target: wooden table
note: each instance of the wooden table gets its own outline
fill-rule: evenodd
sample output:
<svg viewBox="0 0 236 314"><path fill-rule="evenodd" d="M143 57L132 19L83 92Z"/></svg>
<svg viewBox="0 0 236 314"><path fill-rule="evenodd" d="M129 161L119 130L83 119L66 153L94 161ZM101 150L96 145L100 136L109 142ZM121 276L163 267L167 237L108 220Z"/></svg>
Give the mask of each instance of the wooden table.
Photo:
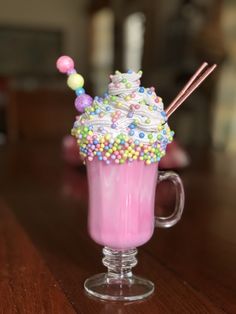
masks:
<svg viewBox="0 0 236 314"><path fill-rule="evenodd" d="M201 154L195 157L191 167L181 174L185 184L186 196L185 212L181 222L173 228L165 230L156 230L151 241L139 249L138 266L134 269L136 273L155 282L156 288L155 294L145 301L133 303L118 303L95 300L84 294L83 283L86 278L104 270L101 261L101 248L90 240L86 230L87 196L86 174L84 169L76 170L65 166L62 160L59 146L39 143L31 146L24 144L0 148L0 314L27 313L33 314L42 313L97 313L101 314L142 313L236 313L236 158L218 153L210 154Z"/></svg>

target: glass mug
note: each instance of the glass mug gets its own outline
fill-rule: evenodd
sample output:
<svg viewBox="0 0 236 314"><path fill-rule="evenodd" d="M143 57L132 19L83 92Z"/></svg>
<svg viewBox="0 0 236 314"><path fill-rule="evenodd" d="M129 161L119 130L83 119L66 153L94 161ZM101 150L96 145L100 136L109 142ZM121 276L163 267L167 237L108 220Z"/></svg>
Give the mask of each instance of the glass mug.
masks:
<svg viewBox="0 0 236 314"><path fill-rule="evenodd" d="M88 229L91 237L95 242L103 246L103 263L107 268L107 273L98 274L86 280L84 286L87 293L98 298L106 300L123 300L128 301L141 300L153 293L154 289L154 284L150 281L133 275L132 269L137 263L136 255L137 251L136 247L140 246L149 241L153 234L155 226L164 228L174 226L180 219L183 211L184 203L184 191L181 179L175 172L158 172L158 164L145 165L143 161L135 161L121 165L113 164L108 165L98 160L94 160L86 162L88 178L89 195ZM155 201L156 184L165 180L169 180L174 184L176 195L176 201L173 213L168 217L155 217L154 213Z"/></svg>

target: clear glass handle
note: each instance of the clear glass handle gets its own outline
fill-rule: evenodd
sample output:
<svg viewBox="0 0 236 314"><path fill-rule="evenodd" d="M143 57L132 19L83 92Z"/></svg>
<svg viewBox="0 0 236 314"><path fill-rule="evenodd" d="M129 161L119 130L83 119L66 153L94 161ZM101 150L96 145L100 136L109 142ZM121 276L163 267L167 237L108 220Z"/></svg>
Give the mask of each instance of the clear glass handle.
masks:
<svg viewBox="0 0 236 314"><path fill-rule="evenodd" d="M170 216L164 217L159 217L155 216L155 225L156 227L167 228L172 226L176 224L181 218L183 212L185 196L182 181L179 176L179 175L174 172L170 171L167 172L163 171L159 171L158 180L158 184L164 181L169 181L173 183L175 187L175 192L176 198L175 207L173 212Z"/></svg>

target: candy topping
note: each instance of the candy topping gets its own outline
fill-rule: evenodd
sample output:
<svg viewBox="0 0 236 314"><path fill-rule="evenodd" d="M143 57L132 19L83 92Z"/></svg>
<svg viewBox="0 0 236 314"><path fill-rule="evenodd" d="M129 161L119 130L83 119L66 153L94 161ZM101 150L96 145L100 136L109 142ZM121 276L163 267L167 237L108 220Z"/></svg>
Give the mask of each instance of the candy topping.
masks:
<svg viewBox="0 0 236 314"><path fill-rule="evenodd" d="M60 73L67 73L68 77L67 82L68 87L75 91L77 97L75 100L75 105L76 109L80 112L84 112L85 108L86 108L92 105L93 100L91 96L90 96L85 93L85 89L83 87L84 83L84 79L82 75L78 74L74 68L74 61L68 56L62 56L57 60L56 65Z"/></svg>
<svg viewBox="0 0 236 314"><path fill-rule="evenodd" d="M63 73L67 73L74 70L74 62L70 57L66 56L61 56L57 61L56 65L58 70L59 70L59 72Z"/></svg>
<svg viewBox="0 0 236 314"><path fill-rule="evenodd" d="M70 57L62 56L57 61L57 67L60 72L68 75L67 83L70 88L74 90L77 96L75 100L75 106L78 111L84 113L80 116L77 116L72 131L72 135L77 138L81 156L89 162L94 160L95 158L108 164L113 163L122 164L136 160L145 162L147 165L158 162L165 155L166 145L172 141L174 133L170 129L167 123L167 117L163 107L162 99L156 95L154 87L146 88L140 85L140 79L142 75L142 71L136 72L129 70L124 74L116 70L115 74L110 76L111 81L108 87L108 92L105 92L103 97L96 96L94 99L86 93L83 87L84 83L84 78L74 70L74 62Z"/></svg>
<svg viewBox="0 0 236 314"><path fill-rule="evenodd" d="M156 95L154 89L141 87L139 79L141 75L129 70L127 73L123 74L119 72L111 76L111 83L109 84L108 93L105 93L103 98L99 97L95 97L91 106L85 109L85 113L76 121L72 130L72 135L77 138L81 155L89 161L91 161L95 158L108 164L112 163L121 164L135 160L143 161L148 165L152 163L157 162L164 156L167 144L171 142L174 134L169 128L166 122L166 117L163 110L163 104ZM131 88L126 88L129 82ZM158 98L158 104L154 101ZM116 82L119 81L119 88Z"/></svg>

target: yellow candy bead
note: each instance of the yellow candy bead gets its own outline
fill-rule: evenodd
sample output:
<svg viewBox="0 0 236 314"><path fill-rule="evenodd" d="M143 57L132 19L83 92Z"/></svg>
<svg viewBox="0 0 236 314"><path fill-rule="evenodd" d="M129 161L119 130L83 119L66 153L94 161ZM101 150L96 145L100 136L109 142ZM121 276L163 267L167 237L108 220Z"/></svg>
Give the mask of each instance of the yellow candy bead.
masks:
<svg viewBox="0 0 236 314"><path fill-rule="evenodd" d="M79 88L83 87L84 83L84 79L81 75L77 73L74 73L70 75L69 76L67 80L67 83L68 87L72 89L73 90L79 89Z"/></svg>

